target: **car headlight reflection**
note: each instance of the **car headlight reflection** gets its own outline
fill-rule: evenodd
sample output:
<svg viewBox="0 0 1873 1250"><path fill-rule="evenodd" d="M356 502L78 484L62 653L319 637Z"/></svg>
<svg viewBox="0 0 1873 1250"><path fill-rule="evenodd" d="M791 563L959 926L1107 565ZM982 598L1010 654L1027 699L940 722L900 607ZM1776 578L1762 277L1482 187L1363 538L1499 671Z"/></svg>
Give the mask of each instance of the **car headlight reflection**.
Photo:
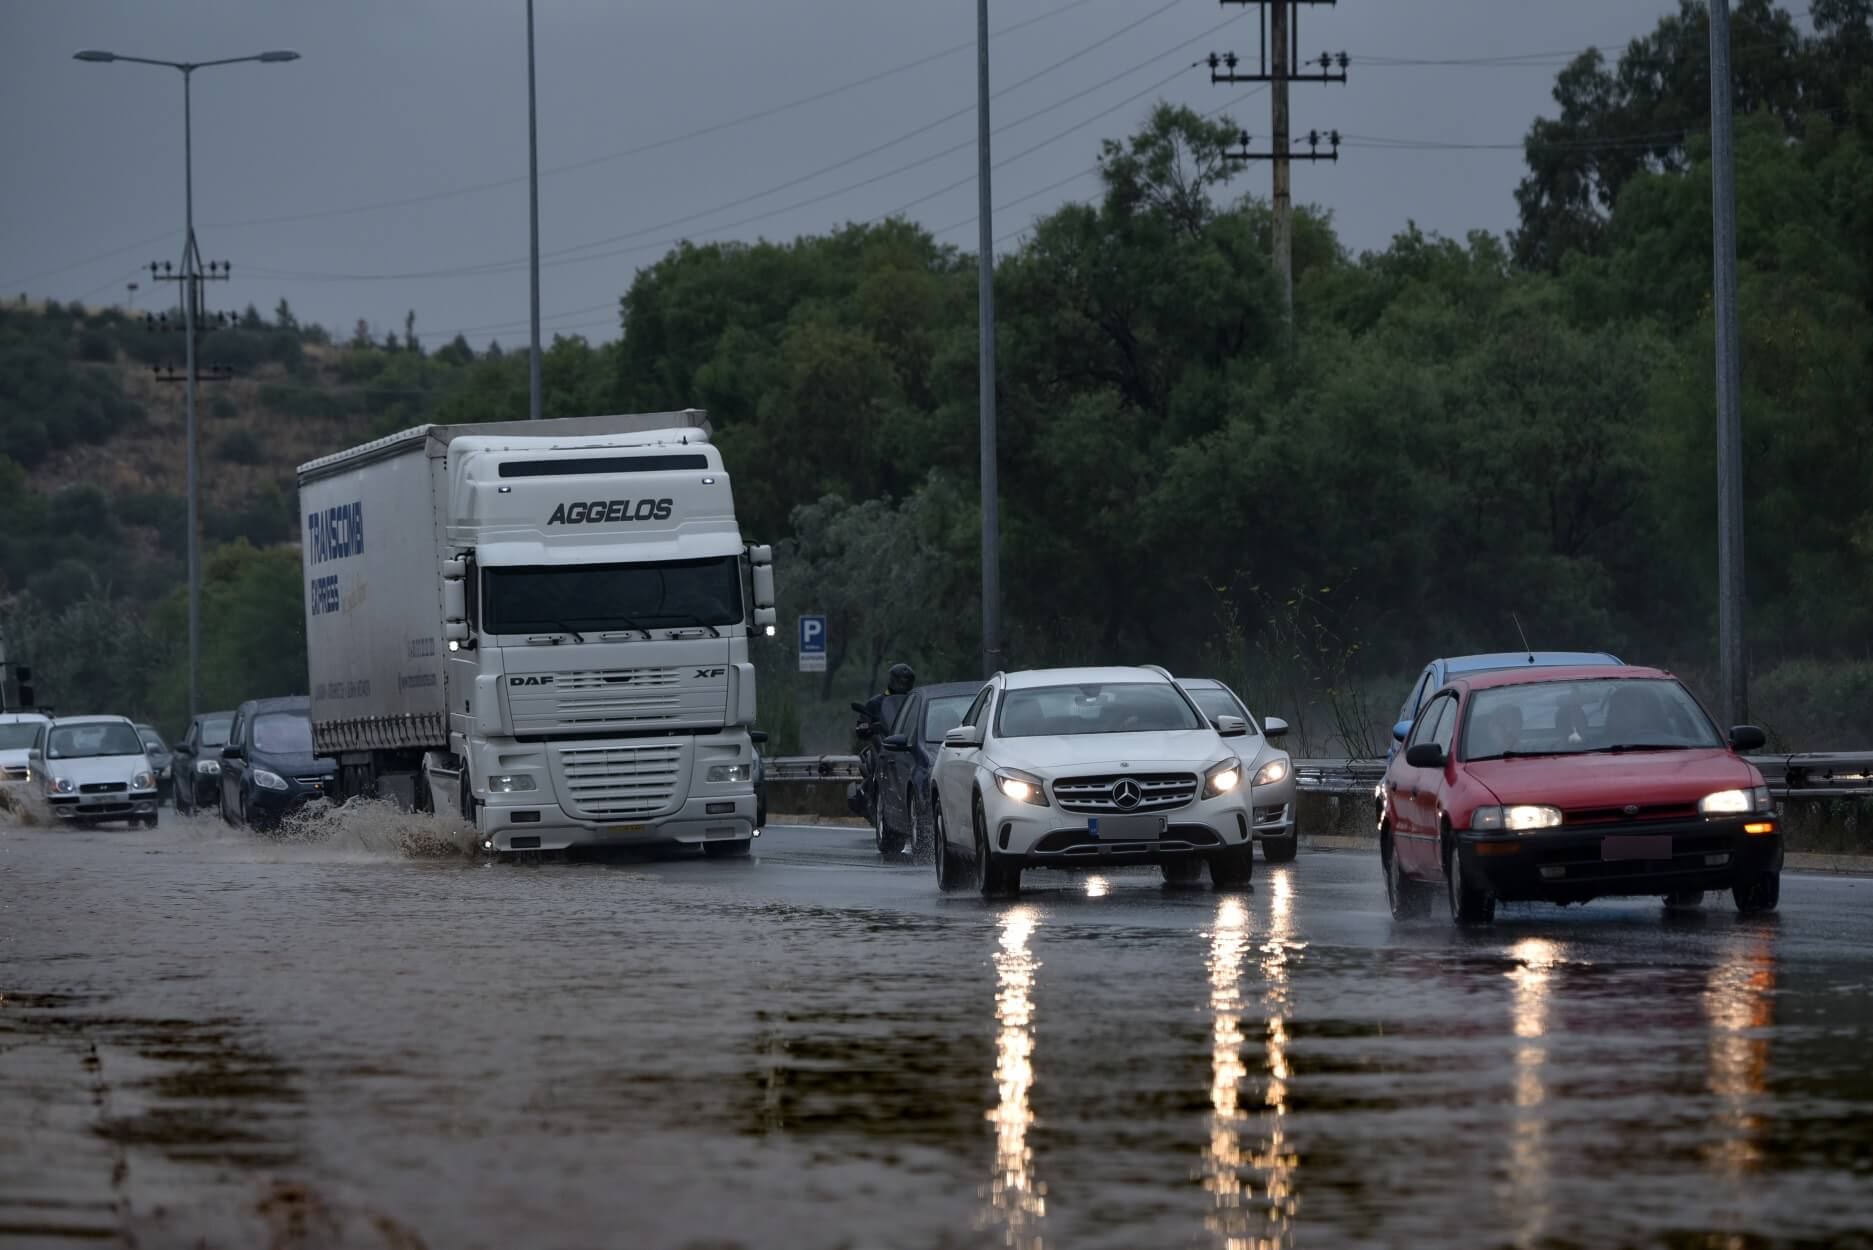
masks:
<svg viewBox="0 0 1873 1250"><path fill-rule="evenodd" d="M1239 764L1232 760L1211 767L1206 773L1203 791L1204 798L1213 798L1235 791L1242 781L1242 773Z"/></svg>
<svg viewBox="0 0 1873 1250"><path fill-rule="evenodd" d="M1472 814L1470 829L1481 831L1505 831L1520 832L1561 826L1563 818L1560 809L1551 805L1518 805L1478 807Z"/></svg>
<svg viewBox="0 0 1873 1250"><path fill-rule="evenodd" d="M1268 761L1257 771L1253 779L1253 785L1271 785L1285 780L1289 775L1289 762L1285 759L1277 758Z"/></svg>
<svg viewBox="0 0 1873 1250"><path fill-rule="evenodd" d="M1048 806L1044 784L1039 777L1014 769L1003 769L995 773L996 785L1003 795L1015 801L1038 806Z"/></svg>
<svg viewBox="0 0 1873 1250"><path fill-rule="evenodd" d="M254 784L264 789L276 791L286 791L289 787L288 782L279 774L263 768L256 768L251 771Z"/></svg>

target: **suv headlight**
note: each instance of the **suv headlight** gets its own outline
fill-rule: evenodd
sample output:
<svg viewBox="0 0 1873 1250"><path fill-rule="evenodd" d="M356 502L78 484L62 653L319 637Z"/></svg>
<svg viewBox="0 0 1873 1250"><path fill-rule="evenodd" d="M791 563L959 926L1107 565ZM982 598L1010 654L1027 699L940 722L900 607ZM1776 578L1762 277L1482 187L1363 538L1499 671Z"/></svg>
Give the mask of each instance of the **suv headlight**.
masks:
<svg viewBox="0 0 1873 1250"><path fill-rule="evenodd" d="M263 768L253 768L252 773L252 778L255 785L265 789L277 791L286 791L289 787L287 781L277 773Z"/></svg>
<svg viewBox="0 0 1873 1250"><path fill-rule="evenodd" d="M536 781L531 775L521 774L493 775L486 778L486 789L491 793L506 793L531 792L536 789Z"/></svg>
<svg viewBox="0 0 1873 1250"><path fill-rule="evenodd" d="M1563 823L1562 812L1557 807L1541 805L1480 806L1471 814L1470 829L1478 831L1506 831L1519 832L1557 827Z"/></svg>
<svg viewBox="0 0 1873 1250"><path fill-rule="evenodd" d="M1746 814L1771 810L1771 799L1767 786L1749 789L1731 789L1707 794L1698 804L1700 813L1708 817Z"/></svg>
<svg viewBox="0 0 1873 1250"><path fill-rule="evenodd" d="M1015 801L1044 807L1049 805L1042 779L1029 773L1013 769L1000 769L994 774L997 787L1003 795Z"/></svg>
<svg viewBox="0 0 1873 1250"><path fill-rule="evenodd" d="M1230 760L1212 766L1205 774L1202 794L1204 798L1214 798L1232 792L1238 788L1242 779L1242 771L1238 761Z"/></svg>
<svg viewBox="0 0 1873 1250"><path fill-rule="evenodd" d="M47 787L49 792L57 794L69 794L77 792L75 784L70 778L56 777L47 777Z"/></svg>
<svg viewBox="0 0 1873 1250"><path fill-rule="evenodd" d="M733 783L750 781L751 765L746 763L712 765L707 769L706 780L710 783Z"/></svg>
<svg viewBox="0 0 1873 1250"><path fill-rule="evenodd" d="M1276 758L1268 761L1257 771L1253 779L1253 785L1271 785L1284 780L1289 776L1289 764L1286 759Z"/></svg>
<svg viewBox="0 0 1873 1250"><path fill-rule="evenodd" d="M141 790L153 788L155 783L154 778L149 771L140 771L132 776L130 784L132 790Z"/></svg>
<svg viewBox="0 0 1873 1250"><path fill-rule="evenodd" d="M217 775L221 772L219 760L203 759L196 761L195 770L199 775Z"/></svg>

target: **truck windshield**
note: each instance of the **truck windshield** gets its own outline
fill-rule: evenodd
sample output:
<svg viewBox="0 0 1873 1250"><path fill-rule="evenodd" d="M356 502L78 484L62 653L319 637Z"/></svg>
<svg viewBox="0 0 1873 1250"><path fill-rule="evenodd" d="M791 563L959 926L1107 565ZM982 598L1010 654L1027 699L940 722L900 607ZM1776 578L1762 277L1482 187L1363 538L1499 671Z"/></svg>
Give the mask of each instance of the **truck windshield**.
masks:
<svg viewBox="0 0 1873 1250"><path fill-rule="evenodd" d="M736 624L743 620L739 560L732 556L656 563L565 566L484 567L481 628L492 635L567 631L605 632L700 626L715 627Z"/></svg>

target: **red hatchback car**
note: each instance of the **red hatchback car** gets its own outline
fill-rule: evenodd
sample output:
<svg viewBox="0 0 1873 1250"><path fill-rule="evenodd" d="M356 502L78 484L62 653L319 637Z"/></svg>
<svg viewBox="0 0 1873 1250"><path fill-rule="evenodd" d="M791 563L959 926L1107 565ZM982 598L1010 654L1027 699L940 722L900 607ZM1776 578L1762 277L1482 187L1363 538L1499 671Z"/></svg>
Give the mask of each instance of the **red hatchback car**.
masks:
<svg viewBox="0 0 1873 1250"><path fill-rule="evenodd" d="M1484 672L1454 679L1427 704L1378 790L1380 850L1393 915L1402 918L1423 913L1440 887L1456 924L1490 923L1497 901L1543 900L1565 905L1602 896L1658 895L1670 906L1696 906L1706 891L1728 889L1741 913L1772 911L1778 903L1783 840L1762 775L1737 753L1762 746L1764 734L1753 726L1735 726L1725 740L1701 705L1673 676L1659 670L1629 666Z"/></svg>

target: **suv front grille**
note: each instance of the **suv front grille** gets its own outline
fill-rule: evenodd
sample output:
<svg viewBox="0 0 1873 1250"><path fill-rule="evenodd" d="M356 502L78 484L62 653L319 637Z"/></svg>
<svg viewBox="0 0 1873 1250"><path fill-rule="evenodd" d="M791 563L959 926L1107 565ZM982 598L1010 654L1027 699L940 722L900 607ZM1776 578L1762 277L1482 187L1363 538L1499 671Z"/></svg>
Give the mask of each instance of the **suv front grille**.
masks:
<svg viewBox="0 0 1873 1250"><path fill-rule="evenodd" d="M1198 778L1193 774L1113 774L1057 779L1053 785L1054 797L1064 811L1097 815L1163 812L1184 806L1193 801L1197 794ZM1136 784L1139 800L1131 806L1120 805L1113 792L1124 780Z"/></svg>

